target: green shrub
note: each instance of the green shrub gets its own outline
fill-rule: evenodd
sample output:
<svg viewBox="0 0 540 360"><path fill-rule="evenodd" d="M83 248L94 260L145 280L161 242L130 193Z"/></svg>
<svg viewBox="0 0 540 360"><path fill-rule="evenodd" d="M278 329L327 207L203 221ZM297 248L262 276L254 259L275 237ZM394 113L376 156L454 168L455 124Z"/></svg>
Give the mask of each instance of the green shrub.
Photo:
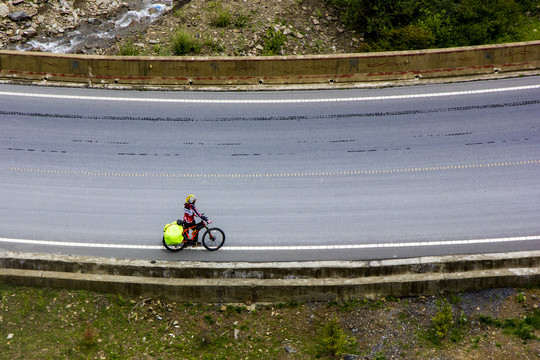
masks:
<svg viewBox="0 0 540 360"><path fill-rule="evenodd" d="M435 37L430 29L423 28L413 25L408 25L406 26L391 30L388 35L390 46L393 50L405 50L426 49L432 47L435 43Z"/></svg>
<svg viewBox="0 0 540 360"><path fill-rule="evenodd" d="M229 9L224 9L221 3L215 3L215 5L211 7L214 12L211 17L211 25L218 27L226 27L230 25L232 17L231 13Z"/></svg>
<svg viewBox="0 0 540 360"><path fill-rule="evenodd" d="M171 43L172 51L174 55L182 56L191 53L196 53L200 52L200 44L194 39L192 35L183 29L177 29L173 35Z"/></svg>
<svg viewBox="0 0 540 360"><path fill-rule="evenodd" d="M140 55L140 49L136 46L134 45L132 40L130 39L125 43L120 45L119 47L119 51L120 55L125 56L136 56Z"/></svg>
<svg viewBox="0 0 540 360"><path fill-rule="evenodd" d="M280 31L275 32L274 28L269 28L266 33L264 40L264 44L263 55L267 56L278 55L280 54L281 50L285 44L286 40L286 36Z"/></svg>
<svg viewBox="0 0 540 360"><path fill-rule="evenodd" d="M161 56L165 56L170 55L169 50L168 51L167 47L162 47L161 45L157 44L156 43L153 47L153 50L156 55Z"/></svg>
<svg viewBox="0 0 540 360"><path fill-rule="evenodd" d="M241 15L236 16L235 21L235 26L240 28L244 28L248 26L250 20L249 16L240 14Z"/></svg>
<svg viewBox="0 0 540 360"><path fill-rule="evenodd" d="M453 324L453 317L452 308L447 299L443 299L443 301L438 301L437 305L438 309L439 309L435 315L432 319L432 322L434 326L435 333L438 339L443 339L447 334L450 330Z"/></svg>
<svg viewBox="0 0 540 360"><path fill-rule="evenodd" d="M365 35L366 41L370 46L364 46L362 50L395 50L476 45L516 41L532 40L540 37L538 31L534 31L540 23L538 16L540 12L537 0L499 0L495 1L473 0L382 0L378 1L366 0L324 0L339 9L341 18L349 27Z"/></svg>

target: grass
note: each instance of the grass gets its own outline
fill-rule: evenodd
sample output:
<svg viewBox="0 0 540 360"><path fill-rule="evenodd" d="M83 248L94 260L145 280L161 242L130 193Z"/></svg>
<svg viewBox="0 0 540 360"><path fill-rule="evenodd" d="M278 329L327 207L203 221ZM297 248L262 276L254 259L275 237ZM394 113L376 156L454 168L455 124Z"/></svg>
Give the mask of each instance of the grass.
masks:
<svg viewBox="0 0 540 360"><path fill-rule="evenodd" d="M225 50L224 49L223 45L219 41L215 41L212 37L208 36L204 36L203 41L203 45L207 48L211 49L213 53L220 53Z"/></svg>
<svg viewBox="0 0 540 360"><path fill-rule="evenodd" d="M47 289L21 288L0 285L0 309L2 328L0 335L5 340L10 333L15 334L11 340L0 342L0 359L36 358L51 359L65 358L76 359L98 358L117 359L147 358L154 359L275 359L284 353L282 342L286 339L297 340L296 327L288 323L284 317L277 314L264 321L258 316L256 311L248 311L247 306L220 306L166 303L156 300L127 298L119 295L99 294L83 291L70 292ZM235 329L241 331L237 341L234 337Z"/></svg>
<svg viewBox="0 0 540 360"><path fill-rule="evenodd" d="M479 316L479 322L486 325L502 328L504 332L518 337L523 340L533 340L531 339L539 340L540 338L534 334L534 330L540 330L540 310L536 309L531 315L526 316L523 318L516 318L504 319L502 320L488 316L482 315Z"/></svg>
<svg viewBox="0 0 540 360"><path fill-rule="evenodd" d="M391 297L377 300L354 300L312 304L293 301L253 307L244 305L208 305L185 303L165 302L159 299L146 299L115 294L19 287L0 285L0 359L153 359L339 359L348 354L380 359L391 358L397 351L404 358L416 358L415 353L429 354L429 358L445 358L463 344L470 344L470 351L481 351L486 340L484 335L478 333L485 325L500 329L501 334L508 334L507 338L497 338L493 345L495 349L507 348L516 341L524 354L528 354L527 346L520 345L522 341L530 341L531 347L538 346L535 332L540 326L540 311L506 320L481 316L477 332L470 332L468 327L461 326L461 337L452 338L453 329L460 323L469 321L462 315L456 315L446 337L440 340L438 345L422 341L414 333L431 331L433 313L424 310L426 306L435 307L435 314L444 312L451 304L443 298L425 300L412 298L404 300ZM470 358L487 358L490 354L476 353ZM378 325L383 318L387 321L382 332ZM391 339L392 334L397 334L401 338ZM416 313L422 313L422 317L410 316ZM443 324L448 324L448 318L444 316ZM515 296L510 301L515 303Z"/></svg>

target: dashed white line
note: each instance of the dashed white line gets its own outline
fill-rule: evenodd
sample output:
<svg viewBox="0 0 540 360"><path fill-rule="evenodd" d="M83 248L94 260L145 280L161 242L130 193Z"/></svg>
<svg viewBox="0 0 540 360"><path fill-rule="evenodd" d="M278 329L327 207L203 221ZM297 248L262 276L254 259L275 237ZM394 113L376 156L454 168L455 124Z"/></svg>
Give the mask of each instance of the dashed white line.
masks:
<svg viewBox="0 0 540 360"><path fill-rule="evenodd" d="M540 160L522 160L520 161L510 161L494 163L466 164L403 168L363 170L335 171L296 172L278 173L251 173L243 174L233 173L229 174L203 173L198 174L188 173L181 174L167 173L134 173L112 172L101 172L82 170L82 171L47 169L24 168L9 166L0 166L0 170L11 171L23 173L52 174L59 175L82 176L119 177L137 177L160 178L217 178L221 179L254 178L287 178L312 177L356 176L394 174L428 172L437 172L467 169L486 168L496 168L512 166L533 165L540 164Z"/></svg>
<svg viewBox="0 0 540 360"><path fill-rule="evenodd" d="M0 92L0 96L11 96L41 98L71 100L103 101L142 102L167 103L191 103L214 104L261 104L284 103L310 103L333 102L349 102L372 101L391 100L458 96L462 96L491 93L517 91L525 90L540 89L540 84L530 85L512 87L489 89L481 89L475 90L417 94L362 97L332 98L292 99L225 99L180 99L133 97L113 97L66 95L43 94L33 93L9 92Z"/></svg>
<svg viewBox="0 0 540 360"><path fill-rule="evenodd" d="M342 250L365 249L390 248L423 247L443 246L472 245L498 243L507 243L533 241L540 241L540 235L529 236L498 238L491 238L460 240L434 241L420 241L410 242L388 243L355 244L337 245L320 245L276 246L228 246L226 243L221 250L230 251L303 251L326 250ZM164 246L152 245L109 244L101 244L78 242L64 242L58 241L36 240L0 238L0 243L7 243L23 245L38 245L67 247L90 248L124 249L135 250L155 250L164 249ZM205 250L202 246L194 249L197 250Z"/></svg>

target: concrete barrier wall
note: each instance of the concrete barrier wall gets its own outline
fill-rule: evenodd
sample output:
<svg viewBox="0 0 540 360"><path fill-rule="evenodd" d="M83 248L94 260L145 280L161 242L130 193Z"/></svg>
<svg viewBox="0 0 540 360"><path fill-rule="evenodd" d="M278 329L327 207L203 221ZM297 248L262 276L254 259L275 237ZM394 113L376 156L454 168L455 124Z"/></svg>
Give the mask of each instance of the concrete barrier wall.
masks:
<svg viewBox="0 0 540 360"><path fill-rule="evenodd" d="M153 261L82 257L67 257L55 255L15 253L0 251L0 283L29 286L92 290L100 292L120 293L136 296L155 297L181 302L220 303L311 301L345 300L363 298L375 299L388 296L399 297L453 293L489 288L540 286L540 251L497 254L469 255L371 261L276 263L212 263L173 261Z"/></svg>
<svg viewBox="0 0 540 360"><path fill-rule="evenodd" d="M535 70L540 68L540 41L457 48L411 51L311 56L249 57L144 57L98 56L6 51L0 51L0 78L19 80L89 83L95 85L106 84L155 85L236 85L340 83L413 79L417 77L427 78L484 74L514 71Z"/></svg>

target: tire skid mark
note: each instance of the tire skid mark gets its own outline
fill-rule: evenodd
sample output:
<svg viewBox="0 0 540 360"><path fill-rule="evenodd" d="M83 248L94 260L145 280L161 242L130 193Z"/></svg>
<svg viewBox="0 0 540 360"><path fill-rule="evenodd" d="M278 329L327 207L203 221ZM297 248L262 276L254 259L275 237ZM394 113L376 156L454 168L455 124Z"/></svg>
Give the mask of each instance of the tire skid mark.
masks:
<svg viewBox="0 0 540 360"><path fill-rule="evenodd" d="M184 117L155 117L147 116L139 117L133 116L93 115L68 114L14 111L0 111L0 115L11 116L33 117L46 118L56 118L82 120L124 121L174 122L229 122L252 121L296 121L313 120L336 119L357 118L384 117L428 114L479 110L490 109L498 109L512 107L536 105L540 104L540 100L535 100L521 101L493 104L475 105L443 108L403 110L382 112L354 113L310 116L302 115L278 116L234 117L202 118Z"/></svg>
<svg viewBox="0 0 540 360"><path fill-rule="evenodd" d="M62 150L50 150L42 149L40 150L28 148L27 149L19 148L15 148L7 147L9 148L5 148L9 151L21 151L32 152L51 153L57 153L66 154L67 152L68 151Z"/></svg>
<svg viewBox="0 0 540 360"><path fill-rule="evenodd" d="M523 138L525 139L515 139L509 140L495 141L477 142L466 143L465 145L468 146L480 145L491 144L502 143L515 142L519 142L528 141L531 139L527 138Z"/></svg>

